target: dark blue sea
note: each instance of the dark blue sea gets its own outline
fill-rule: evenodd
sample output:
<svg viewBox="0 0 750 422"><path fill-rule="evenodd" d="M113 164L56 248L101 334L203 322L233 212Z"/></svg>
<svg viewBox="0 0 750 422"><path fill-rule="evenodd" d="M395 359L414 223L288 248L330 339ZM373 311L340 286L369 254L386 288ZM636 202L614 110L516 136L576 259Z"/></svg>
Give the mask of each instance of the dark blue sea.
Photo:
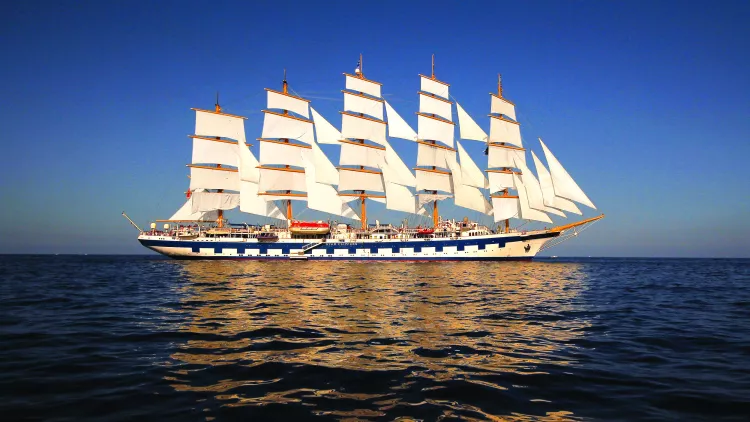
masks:
<svg viewBox="0 0 750 422"><path fill-rule="evenodd" d="M522 420L750 420L750 260L620 259L555 259L526 263L404 263L176 261L153 256L1 256L0 261L0 420L108 421L157 420L215 421L330 420Z"/></svg>

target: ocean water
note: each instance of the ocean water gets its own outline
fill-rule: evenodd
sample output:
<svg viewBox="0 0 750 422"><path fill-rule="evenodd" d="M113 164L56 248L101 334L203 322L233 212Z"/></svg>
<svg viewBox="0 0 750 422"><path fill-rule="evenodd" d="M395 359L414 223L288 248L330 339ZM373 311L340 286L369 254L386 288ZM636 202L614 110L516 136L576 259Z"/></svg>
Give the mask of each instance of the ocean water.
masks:
<svg viewBox="0 0 750 422"><path fill-rule="evenodd" d="M748 420L750 416L750 260L608 259L562 259L525 263L404 263L177 261L151 256L1 256L0 261L0 420L260 420Z"/></svg>

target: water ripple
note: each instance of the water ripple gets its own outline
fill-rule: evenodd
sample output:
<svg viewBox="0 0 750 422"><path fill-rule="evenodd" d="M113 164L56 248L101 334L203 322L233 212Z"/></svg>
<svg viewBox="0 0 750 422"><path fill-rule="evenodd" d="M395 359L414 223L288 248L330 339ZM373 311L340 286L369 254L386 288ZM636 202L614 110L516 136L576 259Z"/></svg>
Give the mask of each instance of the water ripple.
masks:
<svg viewBox="0 0 750 422"><path fill-rule="evenodd" d="M18 257L0 257L0 358L1 413L11 419L84 420L88 419L131 420L136 418L194 420L235 419L278 420L438 420L729 419L743 420L750 411L750 336L746 319L750 314L750 260L591 260L520 263L449 263L183 262L147 257Z"/></svg>

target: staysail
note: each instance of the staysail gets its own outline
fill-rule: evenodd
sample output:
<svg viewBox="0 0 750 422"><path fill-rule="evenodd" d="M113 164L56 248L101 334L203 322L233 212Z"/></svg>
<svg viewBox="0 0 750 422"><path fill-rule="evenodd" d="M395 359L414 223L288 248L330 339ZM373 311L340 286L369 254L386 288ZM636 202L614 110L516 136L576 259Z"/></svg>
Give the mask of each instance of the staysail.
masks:
<svg viewBox="0 0 750 422"><path fill-rule="evenodd" d="M459 163L455 159L455 154L448 163L454 183L454 203L458 206L478 211L484 214L492 215L492 207L481 190L490 187L487 179L460 142L456 141ZM465 139L485 142L488 136L456 100L456 105L459 127L460 138Z"/></svg>
<svg viewBox="0 0 750 422"><path fill-rule="evenodd" d="M546 206L544 203L543 194L540 184L538 180L524 162L516 159L515 166L520 169L523 175L522 179L527 195L529 207L539 211L564 217L567 217L563 212L555 208Z"/></svg>
<svg viewBox="0 0 750 422"><path fill-rule="evenodd" d="M541 139L539 139L545 155L550 171L553 184L554 185L555 195L567 199L580 203L593 209L597 209L594 205L560 163Z"/></svg>
<svg viewBox="0 0 750 422"><path fill-rule="evenodd" d="M340 179L339 171L323 152L318 143L334 144L338 145L342 137L341 133L321 115L311 107L315 129L316 141L311 146L311 150L302 153L301 159L305 172L308 208L356 220L360 219L344 198L340 197L334 186L339 185Z"/></svg>
<svg viewBox="0 0 750 422"><path fill-rule="evenodd" d="M388 136L392 138L398 138L410 141L416 141L418 137L417 133L409 125L395 110L385 99L384 102L388 124Z"/></svg>
<svg viewBox="0 0 750 422"><path fill-rule="evenodd" d="M554 188L550 173L533 151L531 153L539 179L540 186L545 206L581 215L582 213L572 201L566 199L555 195Z"/></svg>
<svg viewBox="0 0 750 422"><path fill-rule="evenodd" d="M204 189L196 189L192 194L190 199L185 202L182 207L169 218L169 221L182 222L201 222L216 221L218 218L218 211L193 211L193 207L192 196L198 193L202 193Z"/></svg>
<svg viewBox="0 0 750 422"><path fill-rule="evenodd" d="M487 141L488 136L484 131L468 113L463 108L456 100L456 106L459 124L460 138L462 139L473 140L483 142Z"/></svg>

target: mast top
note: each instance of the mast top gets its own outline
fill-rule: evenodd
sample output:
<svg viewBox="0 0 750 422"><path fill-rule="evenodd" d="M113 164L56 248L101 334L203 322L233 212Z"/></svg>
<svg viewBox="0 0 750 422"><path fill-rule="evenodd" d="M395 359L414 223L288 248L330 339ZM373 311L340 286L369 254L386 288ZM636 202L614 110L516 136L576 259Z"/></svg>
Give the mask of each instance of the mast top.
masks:
<svg viewBox="0 0 750 422"><path fill-rule="evenodd" d="M219 102L219 93L217 90L216 95L215 112L217 113L221 113L222 110L220 105Z"/></svg>
<svg viewBox="0 0 750 422"><path fill-rule="evenodd" d="M431 75L431 79L435 80L435 75L434 68L435 70L434 56L434 52L432 55L432 64Z"/></svg>
<svg viewBox="0 0 750 422"><path fill-rule="evenodd" d="M359 60L355 69L355 75L362 79L367 79L364 77L363 70L363 64L362 66L363 60L362 53L360 53Z"/></svg>
<svg viewBox="0 0 750 422"><path fill-rule="evenodd" d="M284 77L282 83L283 93L286 94L288 93L288 84L286 78L286 69L284 69Z"/></svg>
<svg viewBox="0 0 750 422"><path fill-rule="evenodd" d="M502 78L500 73L498 73L498 97L502 98L503 97L502 92Z"/></svg>

